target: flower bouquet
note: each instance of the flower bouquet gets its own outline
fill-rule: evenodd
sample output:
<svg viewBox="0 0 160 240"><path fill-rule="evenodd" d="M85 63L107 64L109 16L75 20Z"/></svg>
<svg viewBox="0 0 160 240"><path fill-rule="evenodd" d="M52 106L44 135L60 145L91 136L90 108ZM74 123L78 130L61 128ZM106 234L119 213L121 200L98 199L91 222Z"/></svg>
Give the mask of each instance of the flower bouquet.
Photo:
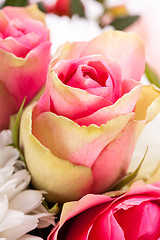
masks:
<svg viewBox="0 0 160 240"><path fill-rule="evenodd" d="M55 42L50 40L49 31L45 21L45 14L40 11L36 5L30 5L26 7L17 7L5 6L0 11L0 131L0 239L15 240L41 239L54 240L84 240L111 239L155 240L160 239L159 223L160 217L160 182L159 163L154 164L145 170L143 166L150 147L147 147L143 152L143 156L138 155L138 165L135 169L131 168L135 147L141 133L160 112L160 91L158 87L159 79L148 64L146 65L145 45L143 41L136 33L111 29L101 30L99 35L87 41L66 42L57 48L55 53L51 54L51 47ZM142 85L142 76L146 70L149 80L154 79L154 84Z"/></svg>

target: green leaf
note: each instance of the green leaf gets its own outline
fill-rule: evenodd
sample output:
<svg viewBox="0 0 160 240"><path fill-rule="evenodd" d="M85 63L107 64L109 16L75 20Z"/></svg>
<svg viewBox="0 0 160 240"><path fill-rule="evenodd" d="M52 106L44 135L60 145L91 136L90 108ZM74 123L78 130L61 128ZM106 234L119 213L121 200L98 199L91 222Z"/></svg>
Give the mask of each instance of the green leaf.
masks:
<svg viewBox="0 0 160 240"><path fill-rule="evenodd" d="M16 6L23 7L28 5L29 4L28 0L6 0L3 6L3 7L6 6Z"/></svg>
<svg viewBox="0 0 160 240"><path fill-rule="evenodd" d="M154 84L156 87L160 88L160 79L159 78L151 67L146 63L145 72L146 75L150 83Z"/></svg>
<svg viewBox="0 0 160 240"><path fill-rule="evenodd" d="M12 139L14 147L18 148L19 138L19 128L20 122L22 111L23 108L25 103L26 97L25 97L19 110L17 114L16 118L12 131Z"/></svg>
<svg viewBox="0 0 160 240"><path fill-rule="evenodd" d="M85 17L84 7L83 6L80 0L71 0L71 11L72 15L75 14L77 14L81 17Z"/></svg>
<svg viewBox="0 0 160 240"><path fill-rule="evenodd" d="M50 213L57 215L60 213L60 206L59 208L58 204L57 202L52 208L49 208L47 202L44 200L42 200L42 202L47 211Z"/></svg>
<svg viewBox="0 0 160 240"><path fill-rule="evenodd" d="M119 17L113 20L110 24L112 26L117 30L123 30L135 22L140 16L138 15L131 15L133 16L129 16Z"/></svg>
<svg viewBox="0 0 160 240"><path fill-rule="evenodd" d="M95 1L99 2L103 4L105 1L106 0L97 0Z"/></svg>
<svg viewBox="0 0 160 240"><path fill-rule="evenodd" d="M148 146L146 150L146 151L139 165L135 171L133 172L128 174L118 181L115 185L111 187L111 191L114 191L122 189L122 187L123 187L129 183L133 180L134 180L134 179L137 175L142 165L142 162L143 164L145 158L148 151Z"/></svg>
<svg viewBox="0 0 160 240"><path fill-rule="evenodd" d="M46 13L46 10L44 4L42 2L38 2L38 7L42 12Z"/></svg>

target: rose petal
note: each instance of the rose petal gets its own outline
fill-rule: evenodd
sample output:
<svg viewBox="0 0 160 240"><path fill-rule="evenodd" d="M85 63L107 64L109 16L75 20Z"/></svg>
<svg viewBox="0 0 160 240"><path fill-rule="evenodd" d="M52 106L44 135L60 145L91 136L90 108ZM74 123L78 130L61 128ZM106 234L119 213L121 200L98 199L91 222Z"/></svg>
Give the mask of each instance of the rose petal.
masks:
<svg viewBox="0 0 160 240"><path fill-rule="evenodd" d="M92 95L82 89L74 88L64 85L57 77L53 71L51 74L52 80L52 84L53 86L51 90L47 87L46 92L47 90L46 95L51 96L51 104L50 111L52 111L59 115L65 116L71 119L75 119L81 117L79 116L84 116L89 115L99 109L112 104L109 100L103 98L98 96ZM39 104L44 106L44 103L40 101L45 101L45 98L42 98L39 102L37 108L39 108ZM50 81L49 78L48 81Z"/></svg>
<svg viewBox="0 0 160 240"><path fill-rule="evenodd" d="M13 54L18 57L25 58L28 53L31 50L28 47L23 44L19 42L15 39L11 37L8 37L0 41L0 49L2 49L8 52Z"/></svg>
<svg viewBox="0 0 160 240"><path fill-rule="evenodd" d="M159 235L159 226L158 228L160 221L160 212L159 207L155 204L151 202L143 202L139 205L135 207L131 204L135 200L131 198L130 208L126 210L120 210L115 213L115 216L118 222L124 231L125 235L125 238L128 239L134 240L135 239L148 237L145 239L156 239ZM134 229L133 226L133 221L134 223ZM132 222L130 221L132 218ZM155 221L156 218L156 223Z"/></svg>
<svg viewBox="0 0 160 240"><path fill-rule="evenodd" d="M100 54L106 57L107 58L115 59L121 67L123 80L124 79L134 79L138 81L140 81L140 79L144 71L145 67L145 57L144 46L137 34L131 33L127 34L119 31L108 31L103 33L89 42L88 43L82 51L80 57L95 54Z"/></svg>
<svg viewBox="0 0 160 240"><path fill-rule="evenodd" d="M68 229L67 234L64 234L64 238L67 240L73 239L80 240L85 240L87 239L89 234L88 233L93 224L95 219L101 212L102 211L106 208L106 204L101 204L100 206L96 207L93 208L87 211L83 212L83 214L79 214L78 217L75 217L73 223L72 221L69 227L69 231ZM63 232L63 227L61 231L62 232ZM65 227L65 226L66 225L62 226ZM62 234L64 233L60 233Z"/></svg>
<svg viewBox="0 0 160 240"><path fill-rule="evenodd" d="M3 61L3 66L1 63L0 67L1 77L1 82L4 83L9 92L13 95L18 102L17 110L18 110L25 96L27 96L26 103L31 99L42 86L45 80L48 66L47 61L49 64L49 60L50 58L49 53L50 43L48 42L44 42L37 47L30 51L28 55L27 55L25 59L19 58L18 58L11 53L9 53L1 49L0 50L0 61ZM37 89L37 84L39 87L39 89ZM28 81L30 81L30 84L28 84ZM14 77L14 82L13 79L13 75ZM44 66L44 62L45 60L45 64Z"/></svg>
<svg viewBox="0 0 160 240"><path fill-rule="evenodd" d="M82 212L83 212L96 206L104 203L111 203L109 202L113 199L109 197L104 195L97 195L89 194L87 195L86 195L78 201L65 203L63 206L63 209L60 221L60 226L64 224L66 221L79 214ZM106 207L107 209L107 206Z"/></svg>
<svg viewBox="0 0 160 240"><path fill-rule="evenodd" d="M41 37L33 32L29 33L20 37L17 39L15 40L17 40L26 47L28 47L30 50L38 46L42 41L42 37Z"/></svg>
<svg viewBox="0 0 160 240"><path fill-rule="evenodd" d="M158 239L158 238L160 234L159 226L160 224L160 211L159 207L156 203L150 202L146 202L148 203L144 203L143 217L141 221L139 233L139 237L143 237L143 236L148 238L149 239ZM156 218L156 222L155 220Z"/></svg>
<svg viewBox="0 0 160 240"><path fill-rule="evenodd" d="M106 146L106 147L100 154L97 158L92 167L92 171L94 178L94 193L106 192L108 187L115 183L116 182L125 175L126 172L133 152L136 140L136 128L138 123L133 122L129 122L116 139ZM121 149L121 153L119 156L119 152L118 149ZM130 142L130 145L128 146L127 142Z"/></svg>
<svg viewBox="0 0 160 240"><path fill-rule="evenodd" d="M143 88L139 98L136 104L135 113L136 114L135 116L137 120L142 120L146 119L147 122L151 121L159 112L160 110L160 90L152 85L147 85L149 86L143 86Z"/></svg>
<svg viewBox="0 0 160 240"><path fill-rule="evenodd" d="M118 136L130 120L133 119L134 114L133 113L115 118L106 123L106 124L99 127L95 125L91 125L88 127L83 126L81 127L72 121L67 118L59 116L50 112L45 112L47 113L43 113L33 121L32 126L32 131L34 136L40 141L42 145L49 149L56 157L70 161L74 164L88 167L92 167L95 161L104 148ZM49 134L50 138L47 138Z"/></svg>
<svg viewBox="0 0 160 240"><path fill-rule="evenodd" d="M128 79L130 80L123 80L122 85L121 93L122 97L124 94L128 93L134 88L139 85L140 85L140 83L132 79Z"/></svg>
<svg viewBox="0 0 160 240"><path fill-rule="evenodd" d="M95 124L99 126L106 123L108 121L120 115L123 115L134 111L135 106L138 98L142 89L142 85L139 85L133 89L128 93L127 93L117 100L112 106L106 107L105 107L101 109L89 116L81 118L75 120L79 125L83 125L88 126L91 124Z"/></svg>
<svg viewBox="0 0 160 240"><path fill-rule="evenodd" d="M20 146L25 145L24 149L28 168L32 177L32 182L35 187L39 189L45 189L48 193L45 197L50 201L56 202L60 202L64 200L68 200L80 198L86 191L90 191L93 179L92 178L92 174L90 169L86 167L82 166L74 165L68 161L58 158L54 155L37 140L31 133L31 125L32 127L31 119L31 115L33 107L34 106L30 106L22 116L21 129L21 135ZM48 180L53 177L54 181ZM64 187L61 186L65 183ZM32 160L34 157L34 163ZM72 175L72 178L68 177Z"/></svg>
<svg viewBox="0 0 160 240"><path fill-rule="evenodd" d="M9 6L5 7L4 7L2 11L4 12L7 17L11 19L16 18L20 19L22 21L27 18L30 18L41 21L42 22L45 24L45 14L41 11L39 10L37 5L35 4L36 5L31 5L23 8L19 7L14 7L14 11L13 12L13 8Z"/></svg>
<svg viewBox="0 0 160 240"><path fill-rule="evenodd" d="M4 37L6 29L8 27L9 23L9 22L7 18L4 13L0 10L0 20L1 24L0 25L0 31Z"/></svg>
<svg viewBox="0 0 160 240"><path fill-rule="evenodd" d="M108 212L105 212L101 214L97 217L91 230L89 234L89 239L100 239L104 240L117 239L125 240L124 234L123 231L117 222L113 215L112 211Z"/></svg>
<svg viewBox="0 0 160 240"><path fill-rule="evenodd" d="M75 59L80 57L81 52L83 49L87 44L87 42L77 42L69 43L71 42L66 42L65 44L60 46L56 52L54 56L54 59L51 64L53 68L56 63L57 62L62 59Z"/></svg>

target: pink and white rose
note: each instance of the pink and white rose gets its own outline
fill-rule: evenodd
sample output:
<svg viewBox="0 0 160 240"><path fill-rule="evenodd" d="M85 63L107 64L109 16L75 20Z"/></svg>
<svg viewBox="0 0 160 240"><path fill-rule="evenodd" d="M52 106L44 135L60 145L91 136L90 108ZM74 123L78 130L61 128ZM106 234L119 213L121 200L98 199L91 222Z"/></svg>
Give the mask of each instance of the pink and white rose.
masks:
<svg viewBox="0 0 160 240"><path fill-rule="evenodd" d="M45 24L45 15L40 11L39 11L37 6L33 5L25 8L13 7L6 7L0 10L0 72L0 120L0 130L8 128L10 115L11 115L17 112L25 96L26 96L26 104L30 101L41 88L45 84L46 76L50 59L50 50L49 33L47 28Z"/></svg>
<svg viewBox="0 0 160 240"><path fill-rule="evenodd" d="M72 240L70 239L79 240L86 240L90 239L95 240L100 239L111 240L115 239L124 240L132 240L136 239L155 240L160 239L160 231L159 227L160 223L160 182L153 185L146 185L142 182L135 182L126 193L119 197L113 198L103 195L92 195L90 194L83 197L83 198L76 202L65 203L62 210L60 221L48 237L48 240Z"/></svg>
<svg viewBox="0 0 160 240"><path fill-rule="evenodd" d="M88 42L83 42L67 43L59 49L54 60L51 64L45 92L38 102L28 107L22 117L20 135L20 145L24 152L28 168L31 174L34 187L41 189L45 189L48 193L46 196L49 201L58 202L62 202L79 199L84 195L88 193L100 193L105 192L108 188L125 175L130 161L135 144L139 128L145 121L150 121L160 109L160 92L151 86L144 88L139 82L144 71L145 63L144 49L142 41L135 34L125 33L117 31L109 31L102 34ZM158 99L149 112L148 107L154 99ZM144 95L146 101L144 104Z"/></svg>

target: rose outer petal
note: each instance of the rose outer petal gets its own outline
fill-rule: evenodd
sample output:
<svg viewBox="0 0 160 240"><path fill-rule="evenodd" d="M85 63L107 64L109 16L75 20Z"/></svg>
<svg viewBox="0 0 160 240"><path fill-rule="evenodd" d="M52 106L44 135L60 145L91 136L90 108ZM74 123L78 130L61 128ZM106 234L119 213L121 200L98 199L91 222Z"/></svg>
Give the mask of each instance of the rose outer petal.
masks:
<svg viewBox="0 0 160 240"><path fill-rule="evenodd" d="M143 88L138 100L136 104L135 112L136 116L136 120L142 120L146 118L146 120L147 122L153 120L153 118L157 115L160 110L160 90L152 85L146 85L148 86L143 86Z"/></svg>
<svg viewBox="0 0 160 240"><path fill-rule="evenodd" d="M105 125L100 127L93 125L89 127L81 127L70 120L61 116L57 116L54 114L49 112L41 114L32 123L34 135L41 141L39 142L31 133L31 119L33 107L31 105L23 115L21 125L21 147L24 148L25 155L28 168L31 174L34 186L39 189L44 189L49 192L48 199L55 201L65 201L79 198L85 194L93 191L93 179L92 172L90 168L97 157L107 144L113 140L123 129L133 116L133 113L127 115L116 117L118 118L112 120ZM48 142L48 132L52 138L52 140ZM36 159L33 163L32 159ZM39 131L39 126L42 130Z"/></svg>
<svg viewBox="0 0 160 240"><path fill-rule="evenodd" d="M32 130L33 134L41 143L43 145L51 151L53 155L62 159L68 160L74 164L76 164L88 167L92 167L95 161L104 148L117 137L128 123L129 121L133 119L133 113L115 118L98 128L96 125L91 125L88 127L83 126L81 127L77 124L70 120L64 117L54 114L50 112L45 112L47 113L43 113L33 121L32 126ZM51 136L48 139L48 133Z"/></svg>
<svg viewBox="0 0 160 240"><path fill-rule="evenodd" d="M69 230L68 230L66 235L64 235L65 238L63 239L68 240L72 239L81 240L86 240L88 236L88 232L89 232L91 227L94 222L95 219L100 212L104 210L107 207L103 204L99 205L101 206L95 207L90 211L86 211L79 215L77 219L75 216L74 222L73 220L70 226Z"/></svg>
<svg viewBox="0 0 160 240"><path fill-rule="evenodd" d="M0 49L0 62L4 62L0 66L1 78L1 82L5 84L5 85L8 90L17 101L18 102L17 111L25 96L27 96L26 102L28 102L36 93L43 85L45 81L48 68L47 62L49 63L50 58L50 54L49 50L51 44L48 42L44 42L37 47L30 51L28 55L27 55L25 59L21 58L18 58L14 55L5 51L2 49ZM30 84L28 84L28 81L30 81ZM13 75L14 77L14 82L13 79ZM45 64L44 66L44 62L45 60ZM38 90L37 86L39 86Z"/></svg>
<svg viewBox="0 0 160 240"><path fill-rule="evenodd" d="M28 168L32 177L32 182L35 188L40 189L44 189L49 193L45 196L49 201L58 202L63 202L64 200L68 201L71 199L77 199L90 190L93 182L92 174L90 169L84 166L75 165L68 161L58 158L51 153L49 149L46 148L31 134L32 122L31 122L33 106L32 105L27 108L22 117L20 135L20 143L21 149L23 149L25 153L26 160Z"/></svg>
<svg viewBox="0 0 160 240"><path fill-rule="evenodd" d="M136 140L136 130L138 127L138 123L133 122L135 121L130 121L123 130L118 137L104 148L104 149L97 158L94 163L92 167L92 171L94 178L94 193L97 193L104 192L112 185L124 176L128 168L128 166L130 162L134 148ZM119 153L118 149L121 149L121 153ZM129 141L130 145L128 147L128 143Z"/></svg>
<svg viewBox="0 0 160 240"><path fill-rule="evenodd" d="M23 8L19 7L14 7L14 11L13 12L13 7L8 6L3 8L2 10L9 19L17 18L21 20L22 21L27 18L31 18L35 20L37 20L43 22L46 26L45 18L45 14L41 11L39 11L38 6L38 5L34 4L36 5L31 5Z"/></svg>
<svg viewBox="0 0 160 240"><path fill-rule="evenodd" d="M110 197L103 195L97 195L89 194L85 196L78 201L65 203L63 209L60 220L59 224L56 226L48 237L48 240L53 240L57 239L57 232L56 230L61 228L67 220L68 220L82 212L91 208L99 204L102 204L108 202L108 203L112 200Z"/></svg>
<svg viewBox="0 0 160 240"><path fill-rule="evenodd" d="M77 42L69 43L71 42L66 42L66 43L60 46L57 50L54 56L54 59L51 64L52 64L52 69L56 63L57 62L62 59L62 60L66 60L75 59L80 57L81 52L87 44L87 42Z"/></svg>
<svg viewBox="0 0 160 240"><path fill-rule="evenodd" d="M80 56L82 57L85 56L95 54L100 54L107 58L110 58L116 60L121 67L122 73L122 78L125 79L133 79L137 81L140 81L141 77L144 72L145 66L145 54L144 45L140 38L136 34L132 33L127 34L119 31L106 31L100 35L89 42L88 43L82 51Z"/></svg>

